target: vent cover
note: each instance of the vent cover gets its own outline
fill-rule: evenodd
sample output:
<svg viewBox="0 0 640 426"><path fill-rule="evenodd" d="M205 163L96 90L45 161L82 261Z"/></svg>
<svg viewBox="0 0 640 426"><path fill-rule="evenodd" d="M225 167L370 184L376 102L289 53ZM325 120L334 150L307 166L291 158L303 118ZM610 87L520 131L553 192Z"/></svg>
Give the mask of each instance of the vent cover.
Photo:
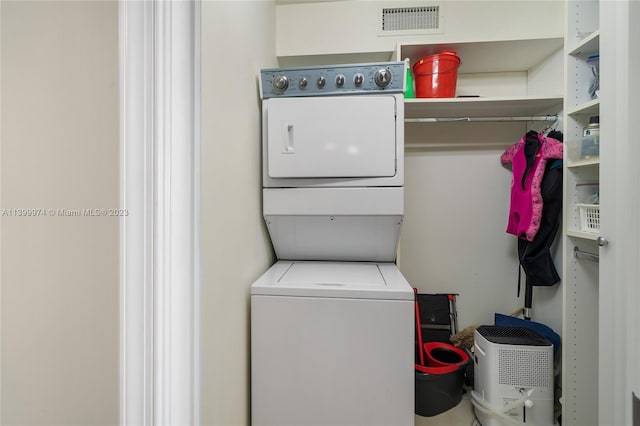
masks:
<svg viewBox="0 0 640 426"><path fill-rule="evenodd" d="M438 30L440 27L440 6L421 6L417 7L405 7L381 8L381 30L383 33L390 32L404 32L408 31L415 32L424 32L424 30Z"/></svg>
<svg viewBox="0 0 640 426"><path fill-rule="evenodd" d="M511 349L499 349L499 384L521 387L540 387L547 388L552 385L552 365L553 361L550 357L550 351L542 351Z"/></svg>

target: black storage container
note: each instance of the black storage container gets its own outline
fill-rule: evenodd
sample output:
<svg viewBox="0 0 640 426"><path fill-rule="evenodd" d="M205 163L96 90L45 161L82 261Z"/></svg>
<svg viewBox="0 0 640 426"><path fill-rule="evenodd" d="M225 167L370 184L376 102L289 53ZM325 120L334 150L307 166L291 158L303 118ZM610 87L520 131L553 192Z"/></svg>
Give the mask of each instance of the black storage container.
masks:
<svg viewBox="0 0 640 426"><path fill-rule="evenodd" d="M466 351L453 347L450 343L450 336L457 332L455 294L416 294L416 314L420 324L416 326L416 360L415 383L415 413L420 416L431 417L442 413L456 406L461 402L467 367L472 364ZM422 348L422 358L419 352ZM421 358L425 365L421 365Z"/></svg>
<svg viewBox="0 0 640 426"><path fill-rule="evenodd" d="M462 399L464 379L466 364L453 371L443 374L434 374L422 373L418 371L415 372L415 413L421 416L430 417L440 414L458 405Z"/></svg>

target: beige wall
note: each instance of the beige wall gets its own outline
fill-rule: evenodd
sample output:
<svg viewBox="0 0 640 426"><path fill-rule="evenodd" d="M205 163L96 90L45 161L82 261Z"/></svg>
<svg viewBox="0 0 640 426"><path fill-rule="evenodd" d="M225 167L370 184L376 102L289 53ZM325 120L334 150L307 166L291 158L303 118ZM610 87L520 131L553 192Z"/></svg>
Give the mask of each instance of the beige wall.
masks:
<svg viewBox="0 0 640 426"><path fill-rule="evenodd" d="M207 425L233 426L249 424L250 361L249 335L249 288L252 282L266 270L273 260L270 242L261 216L260 109L257 81L258 68L275 66L275 7L272 1L203 1L202 6L202 303L202 424Z"/></svg>
<svg viewBox="0 0 640 426"><path fill-rule="evenodd" d="M118 423L118 224L114 217L54 216L51 209L113 208L118 204L118 21L117 2L1 1L1 207L4 213L1 220L1 424L6 425L112 425ZM45 209L47 216L14 217L10 209Z"/></svg>

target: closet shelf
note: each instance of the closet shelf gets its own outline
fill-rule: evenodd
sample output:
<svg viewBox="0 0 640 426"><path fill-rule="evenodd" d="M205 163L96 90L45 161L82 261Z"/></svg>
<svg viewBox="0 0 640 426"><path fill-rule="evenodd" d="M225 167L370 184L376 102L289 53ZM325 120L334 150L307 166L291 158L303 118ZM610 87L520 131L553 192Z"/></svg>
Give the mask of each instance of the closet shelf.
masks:
<svg viewBox="0 0 640 426"><path fill-rule="evenodd" d="M535 116L554 115L562 110L563 96L556 96L493 97L479 98L425 98L405 99L405 119L411 119L434 118L471 118L512 117Z"/></svg>
<svg viewBox="0 0 640 426"><path fill-rule="evenodd" d="M592 233L569 229L566 233L568 237L570 237L579 238L587 240L595 241L598 239L599 235L598 233Z"/></svg>
<svg viewBox="0 0 640 426"><path fill-rule="evenodd" d="M591 158L577 160L573 160L567 161L567 167L571 169L580 168L591 167L595 167L599 166L600 162L600 158L598 157L595 157Z"/></svg>
<svg viewBox="0 0 640 426"><path fill-rule="evenodd" d="M599 53L599 43L600 31L595 31L577 43L568 53L568 54L572 56L585 58L588 56Z"/></svg>
<svg viewBox="0 0 640 426"><path fill-rule="evenodd" d="M572 116L589 115L595 115L599 114L600 104L600 99L598 98L578 105L574 107L568 109L568 115Z"/></svg>
<svg viewBox="0 0 640 426"><path fill-rule="evenodd" d="M507 40L459 42L429 44L421 43L403 43L398 45L396 49L396 60L402 60L409 57L412 65L421 58L447 50L455 50L462 61L460 66L459 73L476 73L526 71L538 64L560 49L564 43L564 38L562 36L537 39Z"/></svg>

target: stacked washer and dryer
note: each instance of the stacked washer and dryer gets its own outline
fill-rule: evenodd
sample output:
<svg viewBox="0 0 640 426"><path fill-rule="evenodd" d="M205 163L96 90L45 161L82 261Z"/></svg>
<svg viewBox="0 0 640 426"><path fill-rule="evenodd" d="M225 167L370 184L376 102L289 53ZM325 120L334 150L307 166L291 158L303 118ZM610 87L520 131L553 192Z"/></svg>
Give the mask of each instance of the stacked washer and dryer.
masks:
<svg viewBox="0 0 640 426"><path fill-rule="evenodd" d="M414 425L414 292L394 263L403 216L404 152L404 62L382 63L260 70L263 117L263 213L278 261L251 286L251 356L252 424L257 425L299 426L306 425Z"/></svg>

